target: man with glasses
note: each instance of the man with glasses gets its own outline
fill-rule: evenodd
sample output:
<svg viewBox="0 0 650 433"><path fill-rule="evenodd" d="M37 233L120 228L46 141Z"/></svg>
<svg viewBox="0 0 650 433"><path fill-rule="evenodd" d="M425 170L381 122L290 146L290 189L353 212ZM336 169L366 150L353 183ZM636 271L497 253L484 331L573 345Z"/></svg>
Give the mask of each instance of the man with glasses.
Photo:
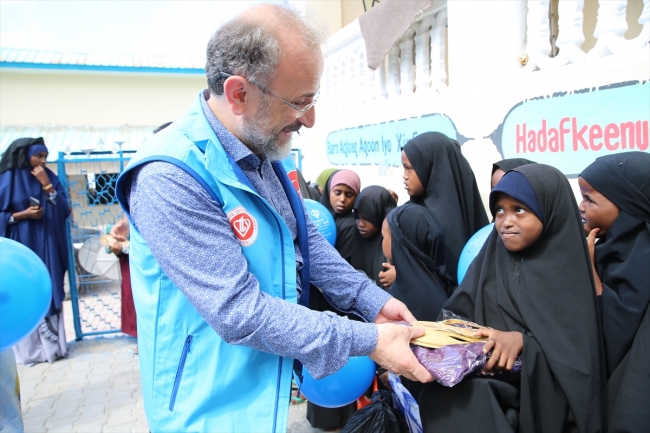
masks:
<svg viewBox="0 0 650 433"><path fill-rule="evenodd" d="M383 366L415 380L428 381L434 379L416 360L409 348L409 339L424 335L423 329L390 323L416 320L405 306L348 265L315 229L291 180L296 173L288 154L293 133L313 126L322 70L321 37L294 12L279 6L263 5L252 8L219 28L208 44L206 70L209 88L199 94L192 107L178 120L143 145L117 183L118 199L132 223L131 246L131 275L138 320L140 366L145 406L151 431L286 431L294 358L298 375L302 364L316 379L333 373L346 364L349 357L367 355ZM311 283L320 288L334 307L363 317L368 323L351 321L338 315L308 310Z"/></svg>

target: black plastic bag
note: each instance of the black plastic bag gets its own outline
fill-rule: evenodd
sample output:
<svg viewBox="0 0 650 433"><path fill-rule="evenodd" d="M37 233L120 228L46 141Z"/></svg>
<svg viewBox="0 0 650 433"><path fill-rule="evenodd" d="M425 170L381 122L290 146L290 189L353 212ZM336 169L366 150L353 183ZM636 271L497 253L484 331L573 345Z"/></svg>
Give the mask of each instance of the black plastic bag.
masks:
<svg viewBox="0 0 650 433"><path fill-rule="evenodd" d="M340 433L409 433L409 429L403 416L398 410L394 408L390 392L385 390L378 390L373 393L371 398L372 403L357 411L350 419Z"/></svg>

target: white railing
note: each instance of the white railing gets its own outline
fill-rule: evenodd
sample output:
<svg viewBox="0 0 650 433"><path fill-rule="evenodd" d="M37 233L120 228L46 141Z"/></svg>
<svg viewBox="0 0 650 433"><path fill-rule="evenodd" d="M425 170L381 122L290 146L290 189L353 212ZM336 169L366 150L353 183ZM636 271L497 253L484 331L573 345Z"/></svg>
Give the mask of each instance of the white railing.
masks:
<svg viewBox="0 0 650 433"><path fill-rule="evenodd" d="M323 98L331 109L338 110L376 102L388 102L397 97L403 98L415 95L426 96L442 92L448 85L448 66L446 61L447 39L447 0L434 0L432 6L421 13L387 54L382 63L376 70L368 69L365 44L357 21L338 32L330 39L328 48L325 54L326 66L322 88ZM551 0L528 0L527 6L525 47L521 60L525 72L552 69L569 64L579 64L590 59L620 53L632 52L648 45L650 38L650 0L643 0L643 9L638 20L642 27L640 35L632 40L625 40L624 35L628 28L626 20L627 0L599 0L598 16L594 36L597 40L595 45L587 54L581 47L585 41L583 26L584 16L584 0L558 0L558 12L559 17L556 44L560 53L552 58L551 33L549 13Z"/></svg>
<svg viewBox="0 0 650 433"><path fill-rule="evenodd" d="M640 35L632 40L625 40L624 35L628 28L626 17L628 4L627 0L599 0L599 6L596 27L593 35L597 40L595 46L586 54L581 47L585 40L583 29L584 13L584 0L559 0L558 5L558 34L556 42L559 52L557 56L551 57L549 10L551 0L528 0L527 31L526 53L522 58L525 71L550 69L569 64L579 64L587 60L620 53L632 52L647 45L650 41L650 0L643 0L643 9L638 20L642 27Z"/></svg>
<svg viewBox="0 0 650 433"><path fill-rule="evenodd" d="M325 54L326 62L323 90L323 96L334 108L349 108L353 106L410 94L438 91L447 86L446 43L446 24L447 18L446 1L435 0L432 6L418 16L402 37L397 41L376 70L368 69L365 44L357 22L343 29L332 38Z"/></svg>

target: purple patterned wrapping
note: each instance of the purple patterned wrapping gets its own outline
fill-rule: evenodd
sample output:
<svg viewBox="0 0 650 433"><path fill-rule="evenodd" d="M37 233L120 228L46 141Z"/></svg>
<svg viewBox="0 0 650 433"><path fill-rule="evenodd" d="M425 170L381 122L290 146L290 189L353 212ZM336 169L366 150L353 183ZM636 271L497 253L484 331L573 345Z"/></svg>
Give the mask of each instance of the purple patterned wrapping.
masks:
<svg viewBox="0 0 650 433"><path fill-rule="evenodd" d="M417 346L412 346L411 348L419 362L435 377L436 381L444 386L451 387L458 383L466 376L475 372L480 375L480 370L485 364L491 353L485 355L482 350L485 342L474 342L476 343L461 344L444 346L438 349L434 349ZM488 377L509 382L517 379L521 370L521 358L517 357L512 370L492 375Z"/></svg>
<svg viewBox="0 0 650 433"><path fill-rule="evenodd" d="M462 344L444 346L438 349L432 349L419 346L412 346L412 349L417 359L435 378L438 382L447 387L451 387L457 384L467 375L479 369L484 365L486 357L482 350L485 343L481 342Z"/></svg>

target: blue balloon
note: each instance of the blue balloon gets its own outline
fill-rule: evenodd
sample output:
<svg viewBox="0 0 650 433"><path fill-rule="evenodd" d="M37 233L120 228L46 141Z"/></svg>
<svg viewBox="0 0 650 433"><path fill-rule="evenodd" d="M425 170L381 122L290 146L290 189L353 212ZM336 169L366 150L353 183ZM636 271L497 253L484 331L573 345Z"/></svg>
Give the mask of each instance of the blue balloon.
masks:
<svg viewBox="0 0 650 433"><path fill-rule="evenodd" d="M375 374L375 363L367 356L361 357L351 357L346 365L336 372L319 380L314 379L309 373L306 368L303 368L303 379L302 384L296 376L296 381L301 393L310 401L315 404L324 407L332 408L344 406L357 400L371 385Z"/></svg>
<svg viewBox="0 0 650 433"><path fill-rule="evenodd" d="M310 199L304 199L308 214L312 221L316 226L321 235L333 246L336 244L336 227L334 219L328 209L320 203Z"/></svg>
<svg viewBox="0 0 650 433"><path fill-rule="evenodd" d="M464 277L468 268L480 250L493 229L495 223L490 223L476 232L468 241L461 252L457 269L457 273L458 283L460 284Z"/></svg>
<svg viewBox="0 0 650 433"><path fill-rule="evenodd" d="M36 253L27 247L11 239L0 237L0 352L14 345L33 332L43 319L50 305L52 297L52 286L50 274L46 266Z"/></svg>

